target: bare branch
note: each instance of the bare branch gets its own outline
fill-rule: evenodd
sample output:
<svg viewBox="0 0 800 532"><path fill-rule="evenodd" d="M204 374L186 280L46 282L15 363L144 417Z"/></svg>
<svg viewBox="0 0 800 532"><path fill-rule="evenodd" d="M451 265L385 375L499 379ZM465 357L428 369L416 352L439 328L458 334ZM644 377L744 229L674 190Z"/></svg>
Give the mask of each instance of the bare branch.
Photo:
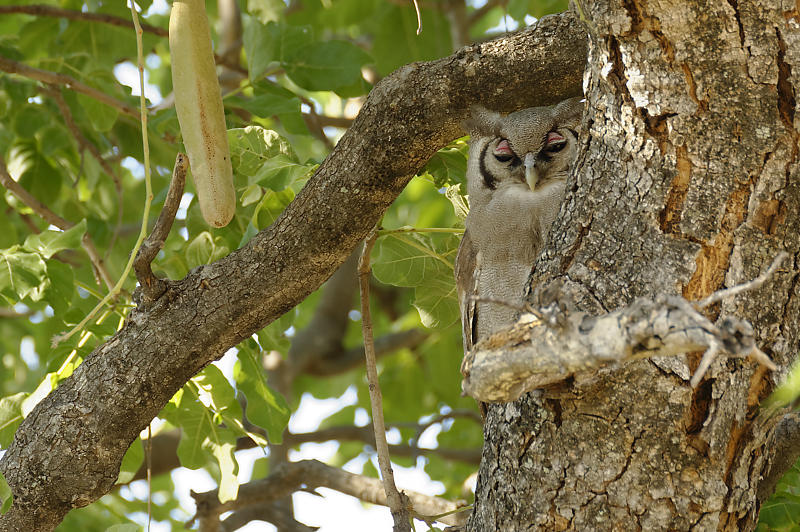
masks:
<svg viewBox="0 0 800 532"><path fill-rule="evenodd" d="M142 305L147 306L160 297L166 289L166 284L163 280L156 278L151 269L151 264L164 244L169 234L183 194L188 164L188 158L183 153L178 153L175 162L172 177L164 205L150 235L146 238L138 252L133 265L137 279L142 289Z"/></svg>
<svg viewBox="0 0 800 532"><path fill-rule="evenodd" d="M35 311L31 310L30 309L24 312L18 312L15 310L10 308L0 307L0 318L7 319L27 318L33 315Z"/></svg>
<svg viewBox="0 0 800 532"><path fill-rule="evenodd" d="M346 350L340 350L335 356L318 358L315 363L306 366L305 373L310 375L321 376L338 375L355 367L362 363L365 357L364 346L360 345ZM424 341L429 335L426 331L419 329L410 329L410 330L387 334L376 339L374 343L375 355L379 358L400 349L406 348L413 349Z"/></svg>
<svg viewBox="0 0 800 532"><path fill-rule="evenodd" d="M410 519L404 497L396 488L390 460L382 407L382 398L376 364L376 360L369 300L369 280L371 275L370 260L370 255L377 238L377 232L374 228L365 240L358 267L362 320L362 333L364 341L364 349L366 361L366 370L368 381L374 432L379 465L385 493L394 521L393 532L410 532Z"/></svg>
<svg viewBox="0 0 800 532"><path fill-rule="evenodd" d="M128 19L108 14L85 12L61 8L53 6L40 4L32 4L30 5L16 5L0 6L0 14L31 14L29 15L63 18L74 20L82 20L102 23L127 28L134 29L133 23ZM142 30L146 32L154 34L160 37L168 37L168 30L145 24L141 24Z"/></svg>
<svg viewBox="0 0 800 532"><path fill-rule="evenodd" d="M265 505L253 506L235 512L220 522L220 531L225 532L232 532L238 530L251 521L256 520L266 521L276 526L276 528L282 532L315 532L319 527L310 527L299 522L290 514L274 504L267 504Z"/></svg>
<svg viewBox="0 0 800 532"><path fill-rule="evenodd" d="M664 296L655 300L637 299L628 307L597 317L576 313L555 321L562 326L548 326L529 315L511 328L501 331L478 343L465 358L461 369L465 376L462 386L466 393L481 401L512 401L525 392L559 382L577 373L598 369L613 363L657 356L679 355L687 352L709 349L691 380L693 387L701 379L717 352L723 349L733 356L748 356L756 350L752 327L748 322L728 317L717 327L679 296ZM548 310L539 310L547 317Z"/></svg>
<svg viewBox="0 0 800 532"><path fill-rule="evenodd" d="M197 514L188 524L211 515L219 515L225 512L268 503L284 497L302 488L307 490L323 487L335 490L373 504L387 505L385 494L380 480L355 474L327 465L315 460L306 460L280 465L266 478L240 485L237 499L223 503L219 502L216 490L203 493L191 493L197 504ZM465 506L463 501L452 502L435 496L429 496L411 491L404 491L413 506L416 515L423 519L434 520L429 517L457 510ZM465 524L468 512L459 512L440 518L441 522L453 525Z"/></svg>
<svg viewBox="0 0 800 532"><path fill-rule="evenodd" d="M705 308L717 302L734 297L739 294L748 291L754 290L760 287L776 272L779 267L789 255L787 252L783 251L775 258L769 268L756 278L746 283L722 290L713 293L704 299L696 303L697 308Z"/></svg>
<svg viewBox="0 0 800 532"><path fill-rule="evenodd" d="M122 102L114 98L67 75L39 69L8 59L4 57L0 57L0 70L10 73L19 75L51 85L62 85L70 89L88 96L116 109L122 113L134 118L139 119L139 113L137 109Z"/></svg>
<svg viewBox="0 0 800 532"><path fill-rule="evenodd" d="M71 229L75 224L61 217L52 211L15 181L8 172L4 159L0 155L0 183L11 192L24 204L29 207L48 223L63 230ZM81 244L88 256L96 272L103 280L109 289L113 286L113 281L106 269L102 259L87 232L81 240Z"/></svg>

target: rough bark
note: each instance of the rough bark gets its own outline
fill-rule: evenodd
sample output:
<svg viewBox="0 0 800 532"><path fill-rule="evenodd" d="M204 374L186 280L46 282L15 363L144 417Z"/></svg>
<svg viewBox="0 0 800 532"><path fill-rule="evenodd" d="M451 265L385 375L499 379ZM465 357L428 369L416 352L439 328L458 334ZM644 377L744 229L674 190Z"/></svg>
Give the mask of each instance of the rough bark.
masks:
<svg viewBox="0 0 800 532"><path fill-rule="evenodd" d="M573 301L578 310L599 314L629 305L635 298L674 293L696 301L716 290L755 278L783 248L791 254L789 263L760 289L708 309L710 320L732 315L752 322L757 343L785 370L800 348L798 265L800 242L800 179L796 101L800 64L800 14L795 1L757 0L614 0L580 2L590 36L585 139L549 249L538 262L531 282L543 286L555 279L563 281L562 296ZM485 429L485 444L470 530L750 530L755 527L760 503L758 487L775 458L776 421L757 407L782 373L769 374L748 359L718 359L695 390L683 378L699 364L698 352L684 357L633 362L490 408Z"/></svg>
<svg viewBox="0 0 800 532"><path fill-rule="evenodd" d="M168 283L167 291L145 311L132 311L123 330L98 348L23 421L0 466L16 498L11 510L0 518L0 530L51 531L71 508L87 505L112 489L125 450L170 398L194 374L236 344L289 310L330 276L371 229L400 191L436 150L462 134L458 125L474 102L505 111L533 105L545 105L580 93L580 78L585 62L585 33L572 16L544 18L536 27L501 39L465 48L445 59L403 67L376 86L353 125L299 195L275 223L255 236L247 245L214 264L194 269L184 280Z"/></svg>

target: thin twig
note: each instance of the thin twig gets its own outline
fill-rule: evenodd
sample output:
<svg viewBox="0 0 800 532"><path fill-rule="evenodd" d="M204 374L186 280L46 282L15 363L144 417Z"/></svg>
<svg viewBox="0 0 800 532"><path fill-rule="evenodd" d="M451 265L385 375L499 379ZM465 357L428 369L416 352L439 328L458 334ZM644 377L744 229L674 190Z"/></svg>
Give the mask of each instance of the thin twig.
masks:
<svg viewBox="0 0 800 532"><path fill-rule="evenodd" d="M18 312L11 308L0 308L0 318L5 319L28 318L36 312L33 310L29 309L23 312Z"/></svg>
<svg viewBox="0 0 800 532"><path fill-rule="evenodd" d="M412 0L415 9L417 20L418 26L416 32L417 36L421 33L422 29L422 25L420 9L419 5L417 0Z"/></svg>
<svg viewBox="0 0 800 532"><path fill-rule="evenodd" d="M382 229L378 230L378 235L383 236L388 234L401 233L433 233L456 234L464 234L464 228L427 228L405 227L400 228L392 229Z"/></svg>
<svg viewBox="0 0 800 532"><path fill-rule="evenodd" d="M146 238L139 250L133 264L135 273L143 294L142 305L148 305L160 297L166 289L166 283L154 275L151 268L151 264L164 244L169 234L182 198L188 165L188 158L182 153L178 153L176 159L168 192L162 209L150 235Z"/></svg>
<svg viewBox="0 0 800 532"><path fill-rule="evenodd" d="M56 86L50 85L45 90L55 101L61 113L67 127L73 135L78 143L80 151L88 150L92 155L96 159L103 169L113 180L117 197L117 221L110 241L105 254L105 258L107 258L115 243L121 227L123 212L123 192L121 179L108 162L102 155L96 145L88 140L80 130L74 120L71 110L64 99L60 89Z"/></svg>
<svg viewBox="0 0 800 532"><path fill-rule="evenodd" d="M75 224L63 218L52 211L14 180L8 172L4 159L0 155L0 183L11 192L22 202L48 223L65 231L72 228ZM103 263L102 259L87 232L81 240L81 244L88 256L96 273L105 283L109 289L113 286L113 282Z"/></svg>
<svg viewBox="0 0 800 532"><path fill-rule="evenodd" d="M134 118L140 117L136 109L114 98L67 75L35 68L12 60L4 57L0 57L0 71L16 74L41 82L53 85L62 85L77 92L84 94L118 110L123 113Z"/></svg>
<svg viewBox="0 0 800 532"><path fill-rule="evenodd" d="M332 142L325 133L320 117L316 111L314 102L304 96L299 95L301 102L307 105L309 109L309 113L303 113L304 120L314 135L324 143L328 150L332 150L334 146Z"/></svg>
<svg viewBox="0 0 800 532"><path fill-rule="evenodd" d="M147 111L144 93L144 66L142 36L142 30L139 24L138 17L133 0L131 0L130 7L134 24L136 28L136 36L140 89L140 117L142 132L145 181L145 202L143 210L141 230L124 270L118 281L110 291L92 310L85 318L72 329L66 333L55 336L51 342L54 346L61 342L66 340L85 327L105 304L119 293L132 268L135 258L147 232L147 224L152 198L152 192L148 136L147 131Z"/></svg>
<svg viewBox="0 0 800 532"><path fill-rule="evenodd" d="M746 283L734 286L730 288L717 291L695 304L700 309L708 307L710 305L725 299L733 297L740 293L757 289L761 286L776 272L778 268L789 255L786 251L782 251L775 258L769 268L756 278Z"/></svg>
<svg viewBox="0 0 800 532"><path fill-rule="evenodd" d="M152 421L148 426L147 430L148 430L147 442L145 446L145 450L147 474L148 497L147 504L147 532L150 532L150 527L152 516L152 511L151 507L152 501Z"/></svg>
<svg viewBox="0 0 800 532"><path fill-rule="evenodd" d="M53 6L38 4L30 5L18 5L0 6L0 14L26 14L75 20L83 20L108 24L111 25L133 29L135 27L132 22L124 18L108 14L87 12L60 8ZM142 30L156 35L160 37L168 37L168 30L147 24L141 24Z"/></svg>
<svg viewBox="0 0 800 532"><path fill-rule="evenodd" d="M406 504L407 498L398 491L395 483L389 455L384 418L383 417L381 392L377 372L373 338L372 323L369 305L370 253L377 238L377 234L374 229L365 241L363 250L358 266L362 320L362 331L365 349L366 369L369 385L369 389L378 460L387 501L394 520L393 532L410 532L410 518Z"/></svg>

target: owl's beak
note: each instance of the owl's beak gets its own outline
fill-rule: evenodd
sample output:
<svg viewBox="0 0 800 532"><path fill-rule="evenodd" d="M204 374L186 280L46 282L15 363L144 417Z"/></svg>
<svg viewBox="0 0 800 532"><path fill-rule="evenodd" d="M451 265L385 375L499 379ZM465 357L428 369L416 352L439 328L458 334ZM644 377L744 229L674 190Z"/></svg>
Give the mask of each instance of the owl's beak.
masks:
<svg viewBox="0 0 800 532"><path fill-rule="evenodd" d="M538 173L535 167L535 155L530 152L524 156L525 178L527 183L532 191L535 190L536 185L538 180Z"/></svg>

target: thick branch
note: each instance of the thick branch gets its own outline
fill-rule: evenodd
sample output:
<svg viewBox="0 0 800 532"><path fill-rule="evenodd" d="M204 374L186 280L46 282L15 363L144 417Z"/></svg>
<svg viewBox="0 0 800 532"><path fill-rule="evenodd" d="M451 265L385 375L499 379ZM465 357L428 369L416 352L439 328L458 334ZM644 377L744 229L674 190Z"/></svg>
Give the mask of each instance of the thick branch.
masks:
<svg viewBox="0 0 800 532"><path fill-rule="evenodd" d="M325 281L375 225L390 204L436 150L463 134L458 124L466 118L470 104L477 102L501 111L546 104L580 94L586 54L585 32L571 14L543 18L536 26L498 40L465 48L448 58L405 66L381 81L371 93L355 122L298 196L273 225L257 234L247 245L214 264L196 268L182 281L170 283L166 293L146 312L132 311L123 329L96 350L24 419L0 466L16 497L12 508L0 518L0 529L51 530L71 508L87 505L112 489L125 450L174 393L197 371L299 303Z"/></svg>
<svg viewBox="0 0 800 532"><path fill-rule="evenodd" d="M203 519L229 511L256 505L265 504L286 496L302 488L309 490L319 487L326 487L357 498L365 502L387 506L386 497L380 480L355 474L327 465L315 460L305 460L299 462L287 463L278 467L269 477L240 485L237 500L220 503L216 490L203 493L192 493L197 505L196 519ZM453 502L437 497L409 491L405 492L416 516L427 517L453 511L466 505L463 501ZM453 525L460 525L466 522L467 512L459 512L440 518L441 522Z"/></svg>

